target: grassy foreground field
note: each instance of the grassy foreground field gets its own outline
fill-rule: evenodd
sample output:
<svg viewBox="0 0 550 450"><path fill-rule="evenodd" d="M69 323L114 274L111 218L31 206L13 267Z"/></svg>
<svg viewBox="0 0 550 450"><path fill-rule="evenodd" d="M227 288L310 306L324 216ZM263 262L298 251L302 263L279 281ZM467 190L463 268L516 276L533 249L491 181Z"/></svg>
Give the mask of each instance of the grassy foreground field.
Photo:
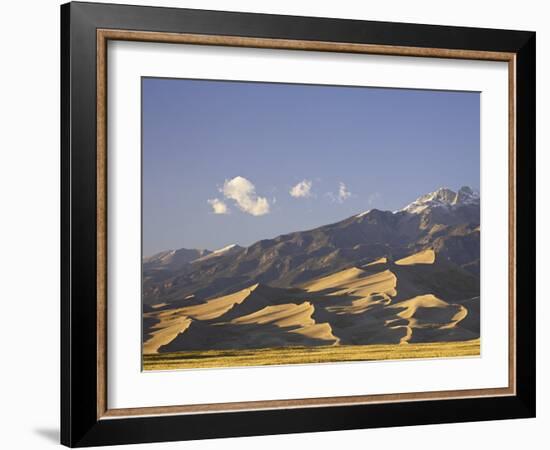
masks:
<svg viewBox="0 0 550 450"><path fill-rule="evenodd" d="M467 341L411 344L374 345L340 346L310 347L293 347L269 349L245 350L218 350L181 352L143 355L143 370L166 370L200 368L211 368L245 366L275 365L353 361L410 359L421 358L480 356L480 339Z"/></svg>

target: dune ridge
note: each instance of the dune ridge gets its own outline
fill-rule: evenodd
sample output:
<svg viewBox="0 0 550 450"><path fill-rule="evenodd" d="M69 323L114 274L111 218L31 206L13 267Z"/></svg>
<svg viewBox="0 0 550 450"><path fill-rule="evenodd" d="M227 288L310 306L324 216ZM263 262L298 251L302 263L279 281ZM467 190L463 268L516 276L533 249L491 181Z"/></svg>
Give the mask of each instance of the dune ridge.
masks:
<svg viewBox="0 0 550 450"><path fill-rule="evenodd" d="M397 314L401 319L405 319L406 324L399 323L395 324L398 320L392 321L387 324L395 328L405 327L406 331L406 335L400 340L400 343L409 343L414 335L414 329L437 329L441 330L455 328L461 320L465 318L467 314L467 309L461 305L452 305L430 294L419 296L393 304L388 308L401 310Z"/></svg>
<svg viewBox="0 0 550 450"><path fill-rule="evenodd" d="M154 353L158 352L159 348L166 345L171 342L180 334L189 328L193 319L200 320L209 320L214 319L224 314L237 304L245 300L247 296L257 288L258 284L255 285L233 294L210 300L202 304L168 310L163 310L157 314L150 312L144 314L145 319L153 320L155 323L149 327L149 338L143 341L143 351L146 353ZM166 305L162 304L158 307L163 307Z"/></svg>
<svg viewBox="0 0 550 450"><path fill-rule="evenodd" d="M380 258L360 267L352 266L290 288L273 287L257 283L233 293L201 301L190 296L188 306L181 306L181 300L175 307L149 308L144 311L144 354L150 354L195 351L260 349L290 347L312 347L371 345L409 345L421 343L472 341L479 338L479 297L471 296L477 292L469 274L443 261L438 261L432 249L426 249L394 261L390 258Z"/></svg>
<svg viewBox="0 0 550 450"><path fill-rule="evenodd" d="M158 352L159 348L169 343L178 335L184 332L188 328L191 323L191 319L185 316L180 316L171 314L169 317L163 318L166 320L161 320L151 327L150 332L150 337L143 344L143 352L147 354L156 353Z"/></svg>
<svg viewBox="0 0 550 450"><path fill-rule="evenodd" d="M435 261L435 253L433 249L426 249L419 252L401 259L400 259L395 262L396 265L404 265L427 264L433 264Z"/></svg>
<svg viewBox="0 0 550 450"><path fill-rule="evenodd" d="M306 302L299 304L290 303L273 306L268 306L254 313L241 317L232 320L231 323L238 324L273 324L278 327L283 328L289 328L289 332L298 333L302 335L331 342L338 343L339 339L332 334L332 330L329 323L316 323L312 316L315 310L311 302Z"/></svg>
<svg viewBox="0 0 550 450"><path fill-rule="evenodd" d="M389 260L385 257L381 257L371 262L366 264L364 267L368 267L377 265L382 264L386 264L388 261Z"/></svg>
<svg viewBox="0 0 550 450"><path fill-rule="evenodd" d="M318 292L330 290L330 295L338 295L344 293L354 294L363 297L367 297L372 294L377 293L383 293L392 296L396 296L396 289L397 279L394 273L387 269L377 273L371 274L357 267L353 267L328 276L316 279L301 286L309 292Z"/></svg>

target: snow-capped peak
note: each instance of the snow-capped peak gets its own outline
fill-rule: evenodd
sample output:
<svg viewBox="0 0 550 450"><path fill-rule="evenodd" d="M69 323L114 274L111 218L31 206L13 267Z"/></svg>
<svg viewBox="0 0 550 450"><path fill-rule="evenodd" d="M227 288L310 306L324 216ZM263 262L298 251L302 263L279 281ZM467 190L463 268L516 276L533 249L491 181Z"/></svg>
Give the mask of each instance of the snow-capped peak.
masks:
<svg viewBox="0 0 550 450"><path fill-rule="evenodd" d="M207 255L201 257L193 261L193 263L201 262L207 260L221 256L234 253L238 251L243 248L236 244L231 244L229 245L219 249L215 250Z"/></svg>
<svg viewBox="0 0 550 450"><path fill-rule="evenodd" d="M354 217L359 218L360 218L366 215L372 211L370 209L368 210L358 214Z"/></svg>
<svg viewBox="0 0 550 450"><path fill-rule="evenodd" d="M480 199L479 193L478 193L471 188L467 186L462 186L458 192L454 204L472 204L479 203Z"/></svg>
<svg viewBox="0 0 550 450"><path fill-rule="evenodd" d="M470 204L474 204L479 203L479 194L471 188L466 186L462 186L457 193L445 187L440 188L435 191L422 196L402 209L394 212L406 211L413 214L417 214L422 212L429 208L443 207L448 208Z"/></svg>
<svg viewBox="0 0 550 450"><path fill-rule="evenodd" d="M236 244L231 244L229 245L224 247L213 251L212 254L219 254L224 253L232 249L238 245Z"/></svg>

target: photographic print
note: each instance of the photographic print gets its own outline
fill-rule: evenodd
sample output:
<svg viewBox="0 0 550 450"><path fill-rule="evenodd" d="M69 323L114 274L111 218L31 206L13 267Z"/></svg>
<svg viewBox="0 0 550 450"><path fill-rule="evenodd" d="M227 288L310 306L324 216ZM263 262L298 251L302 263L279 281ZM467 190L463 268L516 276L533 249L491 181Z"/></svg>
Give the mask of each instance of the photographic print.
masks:
<svg viewBox="0 0 550 450"><path fill-rule="evenodd" d="M450 91L143 77L142 82L142 357L143 370L161 370L423 358L472 357L480 353L480 92Z"/></svg>

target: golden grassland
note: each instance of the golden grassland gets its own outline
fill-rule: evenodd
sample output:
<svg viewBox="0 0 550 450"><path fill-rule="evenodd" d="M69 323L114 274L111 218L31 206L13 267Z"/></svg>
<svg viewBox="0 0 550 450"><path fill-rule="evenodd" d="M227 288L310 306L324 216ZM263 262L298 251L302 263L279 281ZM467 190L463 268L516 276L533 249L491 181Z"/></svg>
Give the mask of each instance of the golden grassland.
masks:
<svg viewBox="0 0 550 450"><path fill-rule="evenodd" d="M218 350L179 352L159 354L143 355L143 370L165 370L246 366L277 365L355 361L413 359L418 358L438 358L480 356L480 339L466 341L408 344L358 345L310 347L293 347L251 350L246 349L232 350Z"/></svg>

